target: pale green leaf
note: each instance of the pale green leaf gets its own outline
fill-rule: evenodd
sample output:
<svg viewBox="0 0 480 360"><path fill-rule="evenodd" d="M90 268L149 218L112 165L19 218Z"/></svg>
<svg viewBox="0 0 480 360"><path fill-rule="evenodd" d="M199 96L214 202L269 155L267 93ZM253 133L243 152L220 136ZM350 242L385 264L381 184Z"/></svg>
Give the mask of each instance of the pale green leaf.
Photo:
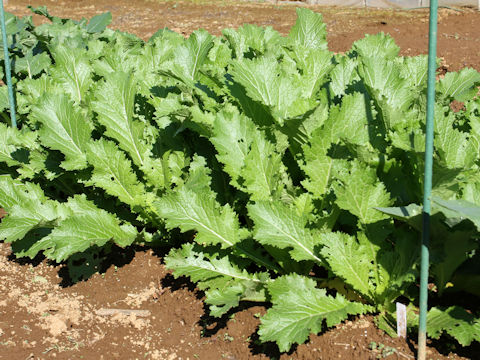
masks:
<svg viewBox="0 0 480 360"><path fill-rule="evenodd" d="M55 64L51 69L51 75L55 80L61 84L65 92L78 104L86 100L87 94L92 84L92 69L89 60L88 54L86 49L73 48L69 48L63 45L57 45L51 49Z"/></svg>
<svg viewBox="0 0 480 360"><path fill-rule="evenodd" d="M183 232L193 230L198 231L195 240L201 244L219 244L224 248L230 247L243 239L245 235L240 228L239 222L237 217L233 210L228 205L220 206L215 199L211 192L204 191L199 193L194 192L185 187L177 189L174 193L166 195L154 204L158 214L165 219L167 227L172 228L178 227Z"/></svg>
<svg viewBox="0 0 480 360"><path fill-rule="evenodd" d="M24 130L19 130L0 122L0 162L4 162L9 166L19 166L23 164L23 162L18 153L22 151L22 149L31 149L37 147L36 141L38 134L28 129Z"/></svg>
<svg viewBox="0 0 480 360"><path fill-rule="evenodd" d="M107 242L112 241L119 246L125 247L132 244L138 234L136 228L129 224L122 224L116 216L106 211L95 206L92 202L88 201L84 195L76 195L67 202L66 206L72 211L72 215L59 223L49 235L35 243L29 250L27 255L31 256L40 250L44 250L45 256L58 262L66 260L70 256L75 253L82 252L93 246L103 247Z"/></svg>
<svg viewBox="0 0 480 360"><path fill-rule="evenodd" d="M89 33L96 33L104 31L109 24L110 24L112 20L112 16L110 12L105 12L105 13L97 15L91 18L89 22L86 27L86 31Z"/></svg>
<svg viewBox="0 0 480 360"><path fill-rule="evenodd" d="M213 316L220 316L226 312L231 308L238 306L240 300L259 301L265 301L265 284L269 281L269 277L267 273L260 273L250 274L244 269L242 270L232 262L230 258L226 256L219 258L207 258L203 253L196 251L192 244L186 244L180 249L173 249L165 258L166 267L173 270L175 277L184 276L188 276L201 289L206 290L206 302L211 305L210 309Z"/></svg>
<svg viewBox="0 0 480 360"><path fill-rule="evenodd" d="M440 157L441 164L449 169L460 168L464 168L469 169L477 159L479 149L475 145L468 133L466 133L454 128L455 124L455 115L447 107L436 106L434 115L435 119L435 132L434 145Z"/></svg>
<svg viewBox="0 0 480 360"><path fill-rule="evenodd" d="M86 118L81 110L70 100L64 95L48 95L32 110L31 119L42 124L42 126L39 131L39 135L43 145L52 149L61 151L65 156L65 160L60 165L67 170L78 170L86 167L86 147L89 140L90 142L92 128L91 124Z"/></svg>
<svg viewBox="0 0 480 360"><path fill-rule="evenodd" d="M250 146L253 139L253 133L256 131L254 123L248 118L235 111L222 111L217 114L213 128L213 135L210 139L218 153L217 158L224 166L225 172L230 175L232 185L242 190L242 186L238 182L242 172L242 168L245 164L245 160L250 150Z"/></svg>
<svg viewBox="0 0 480 360"><path fill-rule="evenodd" d="M281 173L283 170L282 157L275 149L274 145L265 139L264 135L260 132L256 132L249 152L245 158L243 167L241 173L242 177L245 181L245 187L247 192L251 194L251 199L255 201L258 200L266 200L276 196L281 185L280 180Z"/></svg>
<svg viewBox="0 0 480 360"><path fill-rule="evenodd" d="M434 307L430 309L427 315L427 332L430 337L438 339L443 332L445 332L456 339L461 345L466 346L470 345L472 341L480 341L480 320L474 318L474 316L466 311L462 308L457 306L453 306L444 310Z"/></svg>
<svg viewBox="0 0 480 360"><path fill-rule="evenodd" d="M470 68L465 68L457 72L450 72L445 74L444 78L439 81L437 87L437 91L444 97L455 99L459 101L465 101L470 99L475 96L478 90L475 86L480 84L480 74L477 70Z"/></svg>
<svg viewBox="0 0 480 360"><path fill-rule="evenodd" d="M334 67L330 74L331 80L330 87L332 91L334 96L340 96L344 95L347 90L347 87L352 84L353 80L359 80L359 77L356 71L355 72L358 63L358 59L342 56L337 58L338 64Z"/></svg>
<svg viewBox="0 0 480 360"><path fill-rule="evenodd" d="M43 52L36 55L33 54L33 51L30 51L24 56L16 59L14 65L14 71L17 73L22 73L26 75L30 78L37 75L47 68L51 65L51 61L50 57L47 52Z"/></svg>
<svg viewBox="0 0 480 360"><path fill-rule="evenodd" d="M291 54L295 60L298 67L302 73L301 81L298 85L302 88L302 97L309 98L316 96L320 88L326 81L330 72L334 67L332 53L325 50L308 48L301 46L296 46L291 50Z"/></svg>
<svg viewBox="0 0 480 360"><path fill-rule="evenodd" d="M88 148L87 157L88 163L93 166L92 177L88 180L88 184L104 189L109 194L117 197L123 202L131 206L142 205L144 201L145 191L144 185L138 181L137 177L133 171L131 162L126 157L124 152L120 150L116 144L110 141L100 140L90 143Z"/></svg>
<svg viewBox="0 0 480 360"><path fill-rule="evenodd" d="M466 219L470 220L476 226L478 231L480 231L480 206L472 203L465 200L444 200L438 197L434 196L432 198L433 205L438 208L438 210L443 212L447 218L451 218Z"/></svg>
<svg viewBox="0 0 480 360"><path fill-rule="evenodd" d="M325 289L317 289L315 280L293 274L278 278L268 286L268 291L272 299L273 306L261 320L259 334L262 341L274 341L278 344L280 351L288 351L294 343L302 343L306 341L310 333L316 334L322 330L324 320L328 327L336 326L350 315L361 314L372 310L369 306L347 300L339 294L334 297L327 295Z"/></svg>
<svg viewBox="0 0 480 360"><path fill-rule="evenodd" d="M17 83L17 111L23 114L28 114L35 105L43 101L43 96L47 93L51 95L61 95L65 96L65 92L60 84L55 81L52 77L42 73L42 76L33 79L27 78L22 81Z"/></svg>
<svg viewBox="0 0 480 360"><path fill-rule="evenodd" d="M279 202L272 203L268 202L259 202L247 206L249 216L254 222L254 238L260 243L277 247L283 249L291 249L290 253L293 259L297 261L306 260L312 260L323 265L323 261L316 247L320 243L320 239L311 230L306 227L306 219L298 215L296 211Z"/></svg>
<svg viewBox="0 0 480 360"><path fill-rule="evenodd" d="M197 30L192 33L183 45L176 47L173 54L173 64L171 70L173 74L188 84L193 86L194 82L196 79L198 71L205 62L209 52L213 45L213 36L204 30Z"/></svg>
<svg viewBox="0 0 480 360"><path fill-rule="evenodd" d="M234 80L244 87L248 96L253 100L261 103L271 109L271 114L279 124L283 124L285 118L297 116L303 114L312 108L315 104L308 99L301 98L301 93L302 89L293 85L296 81L301 82L300 74L290 71L286 73L286 69L280 66L275 56L269 55L263 57L259 57L252 60L246 59L233 61L230 70ZM288 93L290 96L283 96Z"/></svg>
<svg viewBox="0 0 480 360"><path fill-rule="evenodd" d="M386 218L386 216L376 210L375 207L387 207L393 203L383 183L377 178L375 169L366 166L357 161L352 161L350 171L338 175L339 182L333 184L336 197L337 197L336 204L341 208L348 211L359 218L360 222L364 224L373 223Z"/></svg>
<svg viewBox="0 0 480 360"><path fill-rule="evenodd" d="M307 48L318 49L327 49L326 32L326 26L320 13L316 13L309 9L300 7L296 9L297 17L296 24L290 29L289 38L297 45L301 45Z"/></svg>
<svg viewBox="0 0 480 360"><path fill-rule="evenodd" d="M118 141L119 147L128 153L137 166L143 166L145 155L149 153L149 147L143 139L145 125L140 121L133 119L135 94L136 87L134 78L132 73L127 73L117 72L109 74L105 81L99 86L95 92L95 100L92 105L93 109L98 115L98 121L106 127L105 135Z"/></svg>
<svg viewBox="0 0 480 360"><path fill-rule="evenodd" d="M326 233L321 235L321 240L323 247L321 252L333 273L341 278L354 289L360 293L363 297L371 301L375 298L373 294L374 288L370 282L370 277L373 270L374 272L372 261L375 261L375 256L372 258L368 247L357 242L355 238L349 235L341 233Z"/></svg>
<svg viewBox="0 0 480 360"><path fill-rule="evenodd" d="M370 142L369 129L369 112L371 112L370 104L363 94L356 92L355 93L344 96L340 107L334 107L330 108L330 113L329 117L326 121L323 129L318 136L327 137L332 143L339 141L336 139L341 138L344 142L364 146Z"/></svg>
<svg viewBox="0 0 480 360"><path fill-rule="evenodd" d="M4 218L0 224L0 239L8 242L12 242L21 239L32 229L43 226L50 226L50 224L60 218L64 217L64 211L59 203L48 199L44 194L42 189L37 185L29 182L23 183L17 180L13 180L10 176L2 175L0 178L0 207L6 210L8 216Z"/></svg>
<svg viewBox="0 0 480 360"><path fill-rule="evenodd" d="M245 24L237 29L225 29L221 32L227 40L230 47L233 51L235 58L240 59L244 57L244 55L250 51L255 53L256 55L263 54L270 50L275 51L279 45L279 43L283 40L280 34L271 27L262 27L251 24Z"/></svg>
<svg viewBox="0 0 480 360"><path fill-rule="evenodd" d="M400 49L395 43L394 39L389 35L385 35L383 32L375 35L366 34L364 38L358 40L353 44L352 49L362 58L367 58L389 60L394 59L398 54Z"/></svg>
<svg viewBox="0 0 480 360"><path fill-rule="evenodd" d="M428 55L418 55L420 56L398 58L402 60L403 65L400 69L401 75L404 79L408 81L411 87L419 88L425 88L427 84L428 62Z"/></svg>
<svg viewBox="0 0 480 360"><path fill-rule="evenodd" d="M405 117L403 112L408 110L412 103L417 100L418 93L412 90L408 85L408 81L403 78L401 72L402 65L394 61L388 61L381 58L367 57L369 58L362 58L359 67L359 73L363 81L378 104L379 108L385 128L389 129L405 122Z"/></svg>

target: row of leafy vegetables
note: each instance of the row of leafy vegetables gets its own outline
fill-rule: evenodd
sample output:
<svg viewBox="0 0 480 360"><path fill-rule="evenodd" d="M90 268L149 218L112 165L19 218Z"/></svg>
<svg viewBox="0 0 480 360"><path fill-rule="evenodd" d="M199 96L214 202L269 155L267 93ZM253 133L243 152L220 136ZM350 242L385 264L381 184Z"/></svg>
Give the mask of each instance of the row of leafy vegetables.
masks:
<svg viewBox="0 0 480 360"><path fill-rule="evenodd" d="M16 256L33 258L40 253L57 262L67 261L76 279L95 271L95 260L115 246L166 245L172 248L164 260L175 276L188 276L204 293L212 315L221 316L244 302L266 303L268 311L261 319L259 334L262 342L275 341L282 352L354 314L376 313L378 325L391 333L396 299L409 304L409 328L415 332L418 275L427 61L426 56L402 57L392 38L383 34L364 36L344 55L328 51L325 25L320 14L299 8L297 21L286 38L274 30L250 25L226 30L217 38L200 29L187 39L167 29L160 30L145 42L134 35L106 29L112 17L108 13L78 22L51 16L44 7L31 10L51 21L34 27L31 17L6 16L20 129L10 128L6 86L0 87L0 205L8 214L0 223L0 240L11 243ZM428 334L435 339L446 333L464 346L480 339L479 272L480 180L478 174L480 143L480 73L470 68L447 74L437 82L433 199L430 310L428 316ZM464 104L460 111L453 111L450 105L455 100Z"/></svg>

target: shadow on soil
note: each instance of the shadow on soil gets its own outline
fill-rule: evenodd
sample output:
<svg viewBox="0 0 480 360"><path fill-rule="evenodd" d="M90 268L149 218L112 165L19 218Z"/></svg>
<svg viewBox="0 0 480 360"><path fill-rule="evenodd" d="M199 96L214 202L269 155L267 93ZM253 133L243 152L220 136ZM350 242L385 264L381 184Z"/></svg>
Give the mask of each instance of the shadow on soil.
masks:
<svg viewBox="0 0 480 360"><path fill-rule="evenodd" d="M219 331L228 327L228 323L236 313L258 306L264 306L264 303L250 302L243 302L237 307L232 309L220 317L219 318L211 316L208 306L209 305L203 304L204 312L198 323L202 328L202 337L207 338L214 337ZM264 355L271 359L279 359L282 354L279 350L278 346L273 342L261 343L258 332L259 328L257 326L252 334L248 335L250 339L249 344L250 355ZM296 351L298 345L294 345L287 354L290 355ZM201 293L203 297L203 292L201 292Z"/></svg>
<svg viewBox="0 0 480 360"><path fill-rule="evenodd" d="M146 251L146 248L137 248L131 247L123 249L114 245L109 248L97 248L93 247L85 252L74 254L67 261L60 263L53 261L48 261L49 265L58 267L58 274L61 279L60 287L69 287L80 281L87 281L94 273L105 273L110 267L122 267L130 263L133 259L137 251ZM36 267L40 264L45 261L45 256L40 254L32 259L26 257L18 258L12 253L8 256L8 260L21 265L29 265Z"/></svg>
<svg viewBox="0 0 480 360"><path fill-rule="evenodd" d="M258 332L259 328L257 327L255 331L251 336L251 340L249 346L250 351L254 355L259 355L261 354L266 356L273 360L274 359L279 359L282 354L292 355L297 349L298 345L296 344L292 345L290 351L283 353L280 352L278 346L273 342L267 342L263 343L260 341Z"/></svg>
<svg viewBox="0 0 480 360"><path fill-rule="evenodd" d="M246 310L256 306L264 306L264 303L250 302L241 302L239 306L231 309L220 317L215 317L210 315L209 306L203 302L203 314L197 323L202 327L201 334L202 338L211 338L218 334L219 331L228 327L228 323L236 313ZM261 343L259 337L258 326L250 336L249 348L252 356L262 354L271 359L278 359L282 353L279 350L278 346L274 342ZM196 288L195 284L190 281L187 277L181 277L175 278L172 274L167 274L161 281L161 287L168 288L173 291L185 289L191 292L200 300L204 300L205 296L204 292ZM287 354L291 354L295 352L297 345L294 345Z"/></svg>
<svg viewBox="0 0 480 360"><path fill-rule="evenodd" d="M164 288L169 288L172 292L178 290L182 289L186 289L195 294L196 298L200 300L204 297L204 293L197 290L195 284L191 282L188 278L183 276L176 278L171 274L167 274L164 278L161 279L161 286Z"/></svg>

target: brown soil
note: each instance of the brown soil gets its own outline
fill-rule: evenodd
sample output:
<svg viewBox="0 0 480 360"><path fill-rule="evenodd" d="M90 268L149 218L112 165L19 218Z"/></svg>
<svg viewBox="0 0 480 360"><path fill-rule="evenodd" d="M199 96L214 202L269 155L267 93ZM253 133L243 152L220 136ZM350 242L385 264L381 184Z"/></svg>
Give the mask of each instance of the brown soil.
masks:
<svg viewBox="0 0 480 360"><path fill-rule="evenodd" d="M193 285L184 279L175 280L161 262L161 258L151 250L124 251L113 259L105 273L95 275L87 281L71 284L63 276L66 270L60 266L49 265L46 261L25 262L11 257L9 245L1 243L0 251L0 359L24 360L29 359L157 359L164 360L227 359L234 360L279 358L284 360L291 359L373 359L389 350L395 352L386 359L415 359L413 340L392 339L374 326L372 318L361 316L319 336L311 336L309 343L296 347L291 353L280 355L273 344L258 345L256 332L259 322L258 317L266 312L265 307L253 304L234 314L218 319L208 317L202 303L202 293L194 289ZM109 316L101 315L100 309L144 310L146 316L119 313ZM442 356L433 347L429 352L431 359L461 359L457 356ZM371 351L371 342L386 346L382 351Z"/></svg>
<svg viewBox="0 0 480 360"><path fill-rule="evenodd" d="M175 280L162 264L162 257L151 250L138 249L120 252L107 263L107 270L85 281L72 285L65 276L65 267L54 266L40 260L29 262L14 260L7 244L0 244L0 359L184 359L266 359L270 358L291 359L415 359L414 337L406 341L389 337L375 327L370 317L356 318L318 336L312 336L307 344L295 347L291 353L280 355L273 344L259 345L256 332L259 322L258 317L266 312L265 307L254 304L220 320L209 318L202 304L202 293L185 279ZM165 26L186 35L201 26L217 36L224 27L237 27L246 22L275 28L286 35L295 20L294 6L251 3L212 2L202 3L111 0L41 1L11 0L5 9L18 15L28 15L27 5L46 5L53 15L78 19L111 10L113 17L112 27L135 33L143 38L149 38L157 29ZM426 53L428 18L427 11L397 11L338 8L314 8L323 13L328 28L330 49L337 52L348 50L353 42L367 33L387 32L391 34L400 46L403 54L412 55ZM460 12L442 9L439 18L438 55L445 59L445 71L457 70L468 65L480 70L480 37L477 32L480 21L480 13L470 9ZM147 310L147 316L117 314L107 316L97 313L101 309ZM430 347L428 359L460 359L455 355L442 355ZM370 350L373 342L395 349L394 354L387 356L387 352Z"/></svg>

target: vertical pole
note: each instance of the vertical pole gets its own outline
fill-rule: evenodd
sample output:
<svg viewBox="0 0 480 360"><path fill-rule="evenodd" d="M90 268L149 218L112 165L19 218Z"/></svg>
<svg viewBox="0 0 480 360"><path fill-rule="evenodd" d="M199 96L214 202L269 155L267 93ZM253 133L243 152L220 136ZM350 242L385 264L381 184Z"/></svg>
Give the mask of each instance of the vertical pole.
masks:
<svg viewBox="0 0 480 360"><path fill-rule="evenodd" d="M430 217L431 209L430 198L432 186L433 152L434 123L435 87L436 65L437 29L437 22L438 0L430 0L429 30L428 67L427 107L426 128L425 162L424 183L423 206L422 236L421 257L420 284L420 312L418 342L418 360L425 360L426 354L426 331L427 327L426 320L427 314L428 292L429 251L430 223Z"/></svg>
<svg viewBox="0 0 480 360"><path fill-rule="evenodd" d="M9 59L8 43L6 29L4 8L3 0L1 2L0 15L2 36L4 53L4 65L5 63L4 69L7 82L9 99L11 119L11 123L12 127L17 127L15 107L15 102L13 93L13 89L11 76L10 57Z"/></svg>

